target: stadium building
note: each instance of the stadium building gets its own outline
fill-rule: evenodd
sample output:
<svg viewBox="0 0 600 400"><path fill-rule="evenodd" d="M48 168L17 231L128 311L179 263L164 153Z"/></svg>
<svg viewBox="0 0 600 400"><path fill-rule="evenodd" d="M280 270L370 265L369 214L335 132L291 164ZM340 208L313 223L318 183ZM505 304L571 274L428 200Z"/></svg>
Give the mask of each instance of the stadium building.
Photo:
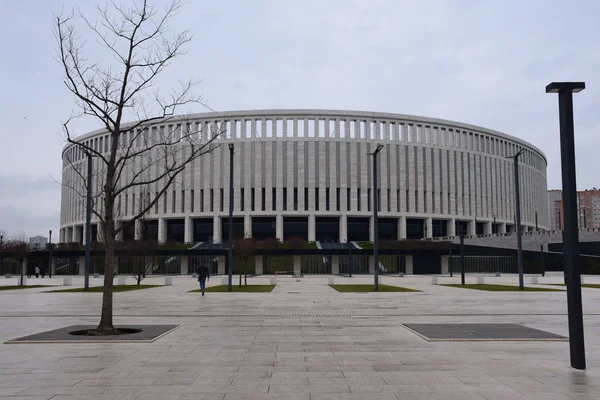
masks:
<svg viewBox="0 0 600 400"><path fill-rule="evenodd" d="M234 234L262 239L275 237L283 241L296 237L309 241L341 242L373 240L372 151L380 144L384 146L379 155L378 193L379 199L379 239L384 240L414 239L453 236L462 228L468 235L512 232L515 228L515 201L512 156L521 149L526 149L519 159L522 224L526 231L534 230L537 222L540 229L548 229L547 161L544 154L536 147L513 136L488 129L452 121L398 114L331 110L257 110L195 114L172 118L148 128L150 136L162 130L175 130L185 126L222 126L226 133L217 139L218 148L188 165L168 191L137 226L162 242L220 242L228 238L230 142L234 145ZM61 204L60 242L84 242L85 202L78 193L85 193L82 180L74 169L80 164L85 168L86 156L75 146L69 143L63 151L63 184ZM134 214L146 189L138 187L120 195L119 219L125 221ZM98 130L77 138L99 151L108 151L109 138L106 131ZM140 230L133 226L122 234L121 240L134 239ZM123 176L130 177L138 164L134 162L127 166ZM97 221L92 219L92 237L98 239ZM98 190L98 182L94 180L93 189Z"/></svg>

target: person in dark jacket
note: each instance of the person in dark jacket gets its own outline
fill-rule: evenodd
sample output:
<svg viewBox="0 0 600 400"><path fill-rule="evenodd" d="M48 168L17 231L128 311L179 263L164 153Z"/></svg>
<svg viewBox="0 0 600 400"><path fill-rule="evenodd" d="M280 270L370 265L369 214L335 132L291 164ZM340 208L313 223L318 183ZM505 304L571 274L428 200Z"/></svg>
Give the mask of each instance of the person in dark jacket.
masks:
<svg viewBox="0 0 600 400"><path fill-rule="evenodd" d="M202 294L202 296L204 296L206 280L210 280L210 276L208 267L204 262L197 267L196 273L198 274L198 280Z"/></svg>

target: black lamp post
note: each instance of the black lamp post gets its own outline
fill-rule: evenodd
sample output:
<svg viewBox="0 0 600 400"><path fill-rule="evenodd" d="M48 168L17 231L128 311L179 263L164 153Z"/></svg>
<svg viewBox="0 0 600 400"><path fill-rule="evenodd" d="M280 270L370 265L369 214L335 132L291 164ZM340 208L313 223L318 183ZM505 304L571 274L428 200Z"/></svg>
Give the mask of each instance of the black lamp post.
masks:
<svg viewBox="0 0 600 400"><path fill-rule="evenodd" d="M520 195L519 172L518 159L521 154L526 150L521 148L515 155L506 157L507 158L512 158L514 163L514 176L515 192L516 212L515 217L516 221L517 245L517 262L519 278L519 289L524 291L523 272L522 249L521 215L520 204Z"/></svg>
<svg viewBox="0 0 600 400"><path fill-rule="evenodd" d="M536 209L535 214L535 225L536 233L539 229L538 228L538 212Z"/></svg>
<svg viewBox="0 0 600 400"><path fill-rule="evenodd" d="M234 144L229 142L230 158L229 195L229 205L228 238L229 242L228 255L228 291L232 291L232 284L233 262L233 208L234 204L233 193L233 178L234 156Z"/></svg>
<svg viewBox="0 0 600 400"><path fill-rule="evenodd" d="M50 279L52 276L52 252L53 248L52 241L52 230L49 230L49 257L48 274Z"/></svg>
<svg viewBox="0 0 600 400"><path fill-rule="evenodd" d="M350 238L348 241L348 267L349 277L352 277L352 258L351 254L352 244L352 234L350 234Z"/></svg>
<svg viewBox="0 0 600 400"><path fill-rule="evenodd" d="M92 155L89 151L85 151L87 158L87 185L86 208L86 232L85 255L84 280L84 291L88 291L89 287L89 276L91 260L91 224L92 202Z"/></svg>
<svg viewBox="0 0 600 400"><path fill-rule="evenodd" d="M3 244L4 236L2 235L0 235L0 252L3 251ZM0 270L3 270L3 254L0 254Z"/></svg>
<svg viewBox="0 0 600 400"><path fill-rule="evenodd" d="M553 82L546 86L546 93L559 93L559 116L561 149L562 189L564 216L563 255L565 282L567 290L570 350L571 366L577 369L585 369L586 367L582 310L581 279L579 261L579 249L578 218L574 139L573 104L572 94L577 93L585 89L585 82Z"/></svg>
<svg viewBox="0 0 600 400"><path fill-rule="evenodd" d="M373 156L373 181L372 185L373 199L373 223L374 245L373 249L374 259L374 290L379 291L379 273L378 246L379 242L378 233L378 209L379 205L378 186L378 168L377 159L378 153L383 149L383 145L379 144L373 152L367 154Z"/></svg>
<svg viewBox="0 0 600 400"><path fill-rule="evenodd" d="M461 280L461 285L465 285L465 257L464 240L465 230L466 226L462 225L459 225L460 248L460 258Z"/></svg>

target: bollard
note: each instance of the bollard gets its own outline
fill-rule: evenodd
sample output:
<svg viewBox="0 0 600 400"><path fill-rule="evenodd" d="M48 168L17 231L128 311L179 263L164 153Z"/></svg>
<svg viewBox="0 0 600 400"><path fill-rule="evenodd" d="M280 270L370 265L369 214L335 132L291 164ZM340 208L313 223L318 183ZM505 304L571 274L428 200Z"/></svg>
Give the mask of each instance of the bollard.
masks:
<svg viewBox="0 0 600 400"><path fill-rule="evenodd" d="M72 278L70 277L65 277L63 280L63 286L72 286Z"/></svg>
<svg viewBox="0 0 600 400"><path fill-rule="evenodd" d="M485 284L484 283L484 277L479 276L477 277L476 278L476 284L481 285Z"/></svg>
<svg viewBox="0 0 600 400"><path fill-rule="evenodd" d="M125 286L126 284L126 278L124 277L118 277L117 280L118 283L116 284L119 286Z"/></svg>
<svg viewBox="0 0 600 400"><path fill-rule="evenodd" d="M530 283L533 284L538 284L538 277L535 276L530 278Z"/></svg>
<svg viewBox="0 0 600 400"><path fill-rule="evenodd" d="M172 277L165 277L165 286L172 286L173 282L172 283L173 279Z"/></svg>
<svg viewBox="0 0 600 400"><path fill-rule="evenodd" d="M437 285L438 283L438 277L436 276L432 276L431 279L431 284L433 285Z"/></svg>
<svg viewBox="0 0 600 400"><path fill-rule="evenodd" d="M500 272L496 272L495 275L495 277L500 277L501 275L501 273Z"/></svg>
<svg viewBox="0 0 600 400"><path fill-rule="evenodd" d="M334 283L334 278L332 277L328 277L328 285L333 285Z"/></svg>
<svg viewBox="0 0 600 400"><path fill-rule="evenodd" d="M401 271L398 275L398 277L404 277L404 273L402 272Z"/></svg>
<svg viewBox="0 0 600 400"><path fill-rule="evenodd" d="M6 279L10 279L12 277L10 273L7 273L5 276Z"/></svg>
<svg viewBox="0 0 600 400"><path fill-rule="evenodd" d="M100 274L98 273L94 273L93 277L94 275L94 278L99 278L100 276Z"/></svg>
<svg viewBox="0 0 600 400"><path fill-rule="evenodd" d="M192 277L195 278L199 277L198 276L198 274L196 273L192 273Z"/></svg>

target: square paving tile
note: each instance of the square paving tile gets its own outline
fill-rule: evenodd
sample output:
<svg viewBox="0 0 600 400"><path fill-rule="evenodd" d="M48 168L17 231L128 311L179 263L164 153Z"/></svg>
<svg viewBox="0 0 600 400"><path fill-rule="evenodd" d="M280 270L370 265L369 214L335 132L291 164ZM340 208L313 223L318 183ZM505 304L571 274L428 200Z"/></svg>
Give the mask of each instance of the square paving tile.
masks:
<svg viewBox="0 0 600 400"><path fill-rule="evenodd" d="M563 336L517 324L492 324L483 323L479 324L402 324L407 328L428 341L538 341L542 340L549 341L565 341L569 339Z"/></svg>
<svg viewBox="0 0 600 400"><path fill-rule="evenodd" d="M132 342L137 343L151 343L179 326L180 325L133 325L119 326L116 328L122 328L141 329L140 332L128 334L108 336L98 336L72 335L68 333L76 331L94 329L97 325L73 325L66 327L14 339L5 342L6 344L33 343L128 343Z"/></svg>

